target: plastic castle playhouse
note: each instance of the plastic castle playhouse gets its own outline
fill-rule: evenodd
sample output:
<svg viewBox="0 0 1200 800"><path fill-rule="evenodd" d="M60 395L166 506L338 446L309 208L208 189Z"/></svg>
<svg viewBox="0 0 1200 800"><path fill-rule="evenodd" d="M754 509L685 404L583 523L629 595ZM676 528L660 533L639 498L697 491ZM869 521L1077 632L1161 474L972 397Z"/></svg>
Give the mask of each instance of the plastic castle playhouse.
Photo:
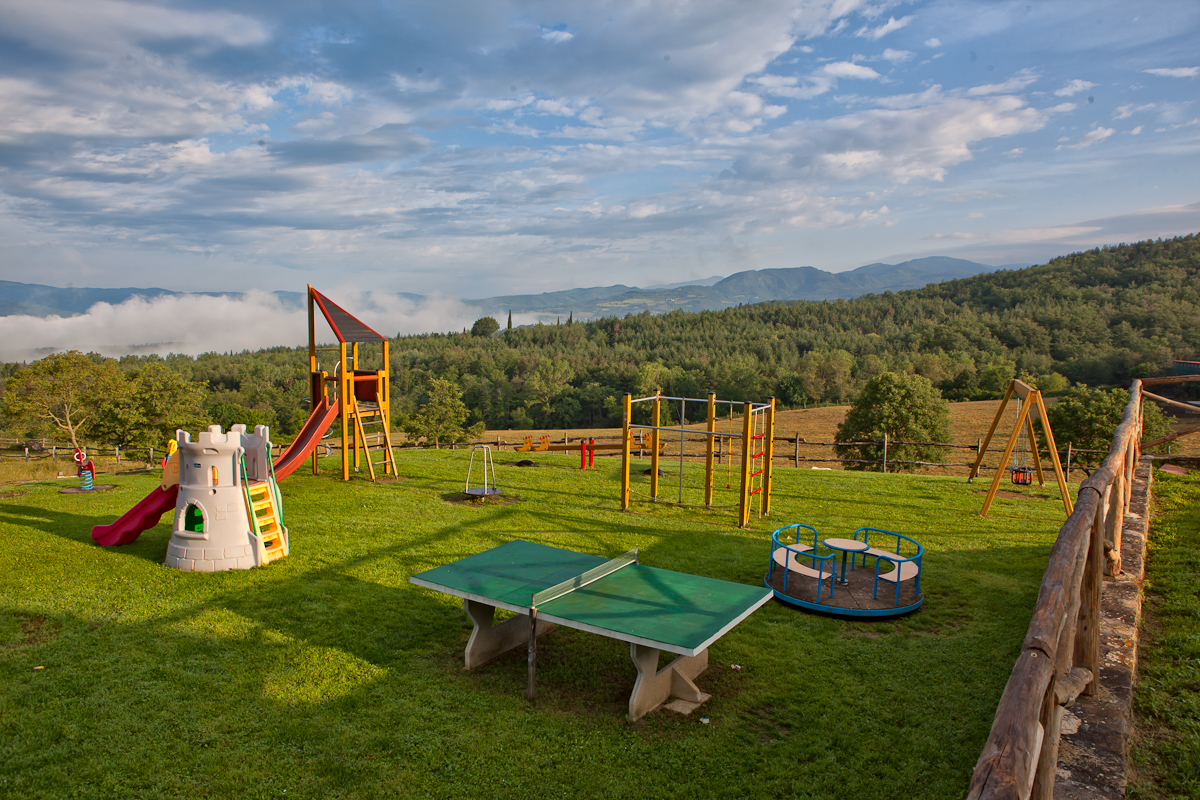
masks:
<svg viewBox="0 0 1200 800"><path fill-rule="evenodd" d="M192 442L189 432L177 431L177 450L167 462L163 486L178 482L173 529L164 564L181 570L208 572L264 565L288 555L288 530L283 526L281 497L273 472L268 428L259 424L252 434L247 434L245 425L237 424L224 434L217 424L198 434L198 441Z"/></svg>

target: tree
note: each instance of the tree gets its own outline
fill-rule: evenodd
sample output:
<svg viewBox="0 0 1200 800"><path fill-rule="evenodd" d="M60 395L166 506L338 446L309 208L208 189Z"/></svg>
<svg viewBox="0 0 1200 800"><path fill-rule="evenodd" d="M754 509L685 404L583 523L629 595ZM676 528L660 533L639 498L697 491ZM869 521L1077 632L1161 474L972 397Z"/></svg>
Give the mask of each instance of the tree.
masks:
<svg viewBox="0 0 1200 800"><path fill-rule="evenodd" d="M114 360L81 354L78 350L50 355L18 371L7 382L3 410L12 421L37 433L66 432L72 447L78 448L80 441L102 417L125 401L130 392L130 387Z"/></svg>
<svg viewBox="0 0 1200 800"><path fill-rule="evenodd" d="M902 373L885 372L869 380L837 429L835 441L841 443L835 447L839 457L874 461L882 459L883 451L882 441L886 433L889 441L888 460L939 462L943 460L944 448L928 444L896 444L896 442L946 442L950 439L948 404L929 380L921 376ZM846 464L847 469L868 469L870 464ZM896 464L900 470L914 470L914 465ZM881 442L877 444L849 444L862 441Z"/></svg>
<svg viewBox="0 0 1200 800"><path fill-rule="evenodd" d="M553 412L552 405L557 397L567 390L569 382L574 378L574 373L567 361L562 359L554 360L544 358L539 360L538 365L526 379L524 388L527 395L526 406L542 405L544 416L548 419Z"/></svg>
<svg viewBox="0 0 1200 800"><path fill-rule="evenodd" d="M1069 390L1047 413L1056 444L1064 447L1069 441L1075 450L1099 450L1101 453L1081 453L1073 459L1084 465L1097 465L1103 460L1110 446L1113 435L1120 423L1124 409L1129 401L1129 391L1122 389L1105 390L1090 389L1085 385L1079 385ZM1153 401L1144 401L1143 406L1143 440L1151 440L1166 435L1169 427L1167 419L1160 408Z"/></svg>
<svg viewBox="0 0 1200 800"><path fill-rule="evenodd" d="M500 326L498 321L492 317L488 316L479 319L475 321L471 329L471 335L478 337L490 337L498 331Z"/></svg>
<svg viewBox="0 0 1200 800"><path fill-rule="evenodd" d="M798 373L783 376L779 381L777 391L780 402L783 406L791 408L805 407L810 398L810 393L804 377Z"/></svg>
<svg viewBox="0 0 1200 800"><path fill-rule="evenodd" d="M121 447L161 447L174 438L176 429L196 431L208 425L209 415L204 408L204 384L186 380L161 362L150 362L127 377L128 392L118 400L113 402L97 420L93 434L109 444ZM245 418L234 421L249 423Z"/></svg>
<svg viewBox="0 0 1200 800"><path fill-rule="evenodd" d="M513 329L512 320L512 313L510 309L508 313L507 326L507 330L510 331Z"/></svg>
<svg viewBox="0 0 1200 800"><path fill-rule="evenodd" d="M434 377L430 382L428 401L404 424L404 431L414 442L422 439L434 441L435 448L440 448L440 441L456 442L464 440L469 436L479 436L485 428L482 422L464 430L464 425L469 413L462 399L462 392L458 385L449 380Z"/></svg>

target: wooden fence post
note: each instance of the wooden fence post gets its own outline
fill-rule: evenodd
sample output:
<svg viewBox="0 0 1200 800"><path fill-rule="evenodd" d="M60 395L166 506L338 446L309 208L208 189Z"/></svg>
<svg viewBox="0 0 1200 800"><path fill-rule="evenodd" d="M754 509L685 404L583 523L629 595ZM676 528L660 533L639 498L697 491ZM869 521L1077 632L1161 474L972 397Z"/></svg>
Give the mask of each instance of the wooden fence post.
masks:
<svg viewBox="0 0 1200 800"><path fill-rule="evenodd" d="M794 448L794 465L797 469L799 466L799 449L800 437L798 432L795 437Z"/></svg>
<svg viewBox="0 0 1200 800"><path fill-rule="evenodd" d="M887 432L884 432L882 466L882 471L885 475L887 472L887 462L888 440Z"/></svg>

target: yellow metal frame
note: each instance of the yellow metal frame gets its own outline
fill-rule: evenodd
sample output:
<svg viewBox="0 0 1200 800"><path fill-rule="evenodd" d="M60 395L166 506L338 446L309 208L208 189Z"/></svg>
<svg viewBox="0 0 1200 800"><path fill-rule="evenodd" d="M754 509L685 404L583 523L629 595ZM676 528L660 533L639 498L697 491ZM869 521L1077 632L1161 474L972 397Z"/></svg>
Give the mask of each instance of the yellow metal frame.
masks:
<svg viewBox="0 0 1200 800"><path fill-rule="evenodd" d="M1054 440L1045 405L1040 391L1015 378L1010 384L980 449L968 479L970 483L979 473L981 464L1011 398L1015 393L1021 400L1020 411L1009 438L1000 464L997 468L980 515L986 517L998 489L1000 481L1007 469L1018 439L1023 427L1030 442L1038 483L1043 486L1045 482L1036 438L1030 415L1031 408L1036 408L1044 431L1048 449L1050 453L1062 499L1068 517L1073 511L1073 506Z"/></svg>
<svg viewBox="0 0 1200 800"><path fill-rule="evenodd" d="M709 392L707 398L707 415L705 457L704 502L706 507L712 507L714 471L714 443L718 436L734 441L741 439L740 477L738 509L738 526L745 529L749 523L755 494L762 494L759 506L759 517L769 516L771 501L775 398L757 407L751 401L743 404L743 429L740 437L716 432L716 393ZM661 390L656 390L653 396L638 401L652 401L650 426L635 426L632 422L632 396L626 392L623 399L623 421L620 508L628 511L631 502L630 473L633 427L651 428L650 499L658 503L659 486L658 471L660 449ZM754 441L762 438L762 449L754 453ZM706 401L693 398L683 399L702 403Z"/></svg>

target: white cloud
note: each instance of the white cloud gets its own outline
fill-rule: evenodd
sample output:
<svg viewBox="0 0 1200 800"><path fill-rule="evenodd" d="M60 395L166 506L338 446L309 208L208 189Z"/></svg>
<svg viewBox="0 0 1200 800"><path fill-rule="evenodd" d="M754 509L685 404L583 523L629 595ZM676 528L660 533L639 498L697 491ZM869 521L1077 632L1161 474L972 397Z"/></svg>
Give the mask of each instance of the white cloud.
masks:
<svg viewBox="0 0 1200 800"><path fill-rule="evenodd" d="M1185 78L1196 77L1200 72L1200 67L1182 67L1180 68L1156 68L1143 70L1144 73L1160 76Z"/></svg>
<svg viewBox="0 0 1200 800"><path fill-rule="evenodd" d="M1114 110L1112 117L1115 120L1125 119L1130 117L1135 113L1150 110L1157 106L1153 103L1136 106L1132 104L1123 105Z"/></svg>
<svg viewBox="0 0 1200 800"><path fill-rule="evenodd" d="M196 295L173 295L148 299L137 295L117 305L97 302L85 314L69 317L0 316L0 359L10 361L39 359L49 353L71 349L97 352L110 356L181 353L194 356L206 352L303 345L307 340L307 310L283 306L273 294L252 292L240 297L215 297ZM371 327L385 335L460 330L478 318L478 309L456 300L433 298L418 302L392 294L344 289L328 293ZM333 339L327 329L317 334Z"/></svg>
<svg viewBox="0 0 1200 800"><path fill-rule="evenodd" d="M541 34L541 38L556 44L567 42L574 38L574 34L564 30L546 30Z"/></svg>
<svg viewBox="0 0 1200 800"><path fill-rule="evenodd" d="M1094 83L1078 79L1074 79L1053 93L1057 96L1072 96L1078 93L1094 87Z"/></svg>
<svg viewBox="0 0 1200 800"><path fill-rule="evenodd" d="M902 63L911 59L915 56L911 51L903 50L895 50L887 47L881 57L893 63Z"/></svg>
<svg viewBox="0 0 1200 800"><path fill-rule="evenodd" d="M1137 126L1129 131L1131 135L1140 135L1143 129L1143 126Z"/></svg>
<svg viewBox="0 0 1200 800"><path fill-rule="evenodd" d="M1064 144L1058 145L1057 149L1081 149L1086 148L1111 136L1117 132L1113 129L1100 127L1090 131L1082 137L1073 141L1068 137L1063 137L1058 140Z"/></svg>
<svg viewBox="0 0 1200 800"><path fill-rule="evenodd" d="M810 99L832 90L840 79L878 80L883 76L869 67L849 61L839 61L826 64L804 78L804 85L798 85L799 79L793 76L764 75L755 77L750 80L763 87L768 94L796 99Z"/></svg>
<svg viewBox="0 0 1200 800"><path fill-rule="evenodd" d="M1025 148L1014 148L1003 152L1002 155L1015 158L1020 156L1025 153Z"/></svg>
<svg viewBox="0 0 1200 800"><path fill-rule="evenodd" d="M898 20L890 16L888 22L874 28L864 27L857 31L855 35L859 37L868 38L873 40L877 40L890 33L900 29L906 26L914 20L915 16L909 15Z"/></svg>
<svg viewBox="0 0 1200 800"><path fill-rule="evenodd" d="M1021 90L1037 81L1039 77L1035 72L1029 69L1025 69L1002 83L981 85L970 88L967 92L968 96L978 96L1011 93Z"/></svg>
<svg viewBox="0 0 1200 800"><path fill-rule="evenodd" d="M941 46L941 41L936 38L930 38L924 42L925 47L935 48Z"/></svg>

